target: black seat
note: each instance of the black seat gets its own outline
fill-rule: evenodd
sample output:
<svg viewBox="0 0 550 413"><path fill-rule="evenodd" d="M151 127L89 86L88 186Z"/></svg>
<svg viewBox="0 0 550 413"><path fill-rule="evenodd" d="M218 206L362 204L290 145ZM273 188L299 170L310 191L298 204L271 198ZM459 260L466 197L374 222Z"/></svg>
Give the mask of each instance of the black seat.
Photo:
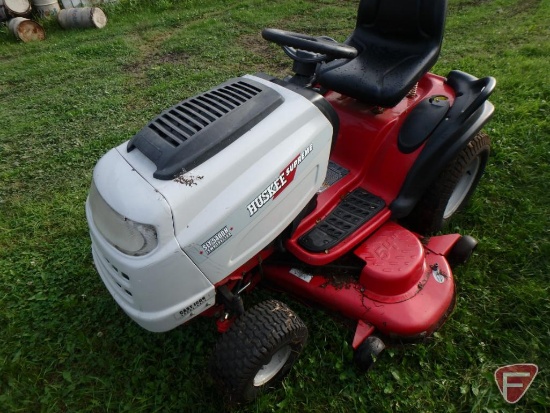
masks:
<svg viewBox="0 0 550 413"><path fill-rule="evenodd" d="M321 65L317 71L318 81L322 86L364 102L384 107L393 107L402 100L418 81L436 63L440 50L443 36L447 4L447 0L361 0L358 10L356 28L346 43L358 49L358 56L352 59L338 59Z"/></svg>

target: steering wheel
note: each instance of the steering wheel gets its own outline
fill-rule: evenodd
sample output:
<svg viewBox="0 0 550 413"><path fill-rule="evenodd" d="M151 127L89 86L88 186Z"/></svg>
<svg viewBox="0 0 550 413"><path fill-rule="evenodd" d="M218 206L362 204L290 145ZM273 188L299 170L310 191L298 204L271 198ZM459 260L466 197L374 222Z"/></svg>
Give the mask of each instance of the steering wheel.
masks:
<svg viewBox="0 0 550 413"><path fill-rule="evenodd" d="M351 59L357 56L357 49L344 43L339 43L332 39L324 36L316 37L288 31L270 28L267 28L262 31L262 37L267 40L282 46L286 54L293 59L305 63L314 63L330 59L344 58L345 59ZM300 53L300 51L314 52L312 53Z"/></svg>

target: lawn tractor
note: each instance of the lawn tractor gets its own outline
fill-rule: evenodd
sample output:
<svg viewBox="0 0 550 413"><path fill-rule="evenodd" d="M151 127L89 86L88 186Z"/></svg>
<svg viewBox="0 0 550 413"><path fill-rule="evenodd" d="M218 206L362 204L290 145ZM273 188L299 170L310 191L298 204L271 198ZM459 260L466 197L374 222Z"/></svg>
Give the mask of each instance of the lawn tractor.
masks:
<svg viewBox="0 0 550 413"><path fill-rule="evenodd" d="M356 329L352 345L358 367L368 370L387 345L426 339L443 324L455 305L455 285L451 268L469 259L477 240L456 234L432 236L470 199L488 161L490 141L481 130L495 109L487 99L496 85L493 77L478 78L454 69L445 78L429 73L440 53L447 6L446 0L360 0L355 28L345 42L270 28L262 31L263 38L280 46L293 62L292 74L282 80L262 73L233 78L199 95L188 98L163 111L133 137L105 154L96 165L86 208L95 265L107 289L127 315L144 328L157 333L171 330L200 315L212 317L221 333L212 358L212 374L232 402L246 402L284 378L302 350L308 335L306 325L286 304L269 299L247 309L242 296L261 283L351 321Z"/></svg>

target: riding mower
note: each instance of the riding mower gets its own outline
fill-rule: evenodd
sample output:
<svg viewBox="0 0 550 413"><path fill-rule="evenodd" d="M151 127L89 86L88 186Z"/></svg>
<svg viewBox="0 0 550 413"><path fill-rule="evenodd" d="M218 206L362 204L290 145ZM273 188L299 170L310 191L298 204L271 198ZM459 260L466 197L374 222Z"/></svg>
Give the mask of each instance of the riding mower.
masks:
<svg viewBox="0 0 550 413"><path fill-rule="evenodd" d="M432 236L469 200L487 164L490 142L481 129L495 110L487 100L496 85L492 76L480 79L454 69L445 78L429 73L441 50L447 0L360 0L355 30L343 44L324 36L317 37L275 29L263 29L262 37L281 46L293 62L293 74L283 80L262 73L234 78L163 111L133 137L104 155L95 167L86 209L92 242L93 259L104 284L120 307L140 326L155 333L169 331L200 315L214 318L221 334L212 359L212 373L232 402L249 401L284 378L304 347L308 334L305 324L285 303L269 299L246 310L242 296L261 283L350 320L356 328L352 345L358 367L368 370L387 345L424 340L445 322L455 303L454 266L466 262L478 242L471 237L456 234Z"/></svg>

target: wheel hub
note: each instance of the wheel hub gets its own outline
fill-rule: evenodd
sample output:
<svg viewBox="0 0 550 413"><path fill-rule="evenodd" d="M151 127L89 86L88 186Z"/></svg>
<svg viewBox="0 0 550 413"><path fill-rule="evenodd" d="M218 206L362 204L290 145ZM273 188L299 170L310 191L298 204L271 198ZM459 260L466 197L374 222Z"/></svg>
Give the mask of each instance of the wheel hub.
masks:
<svg viewBox="0 0 550 413"><path fill-rule="evenodd" d="M263 365L254 378L254 386L258 387L263 385L271 380L282 368L285 364L289 358L291 353L291 349L289 345L285 345L273 354L271 360L267 364Z"/></svg>

